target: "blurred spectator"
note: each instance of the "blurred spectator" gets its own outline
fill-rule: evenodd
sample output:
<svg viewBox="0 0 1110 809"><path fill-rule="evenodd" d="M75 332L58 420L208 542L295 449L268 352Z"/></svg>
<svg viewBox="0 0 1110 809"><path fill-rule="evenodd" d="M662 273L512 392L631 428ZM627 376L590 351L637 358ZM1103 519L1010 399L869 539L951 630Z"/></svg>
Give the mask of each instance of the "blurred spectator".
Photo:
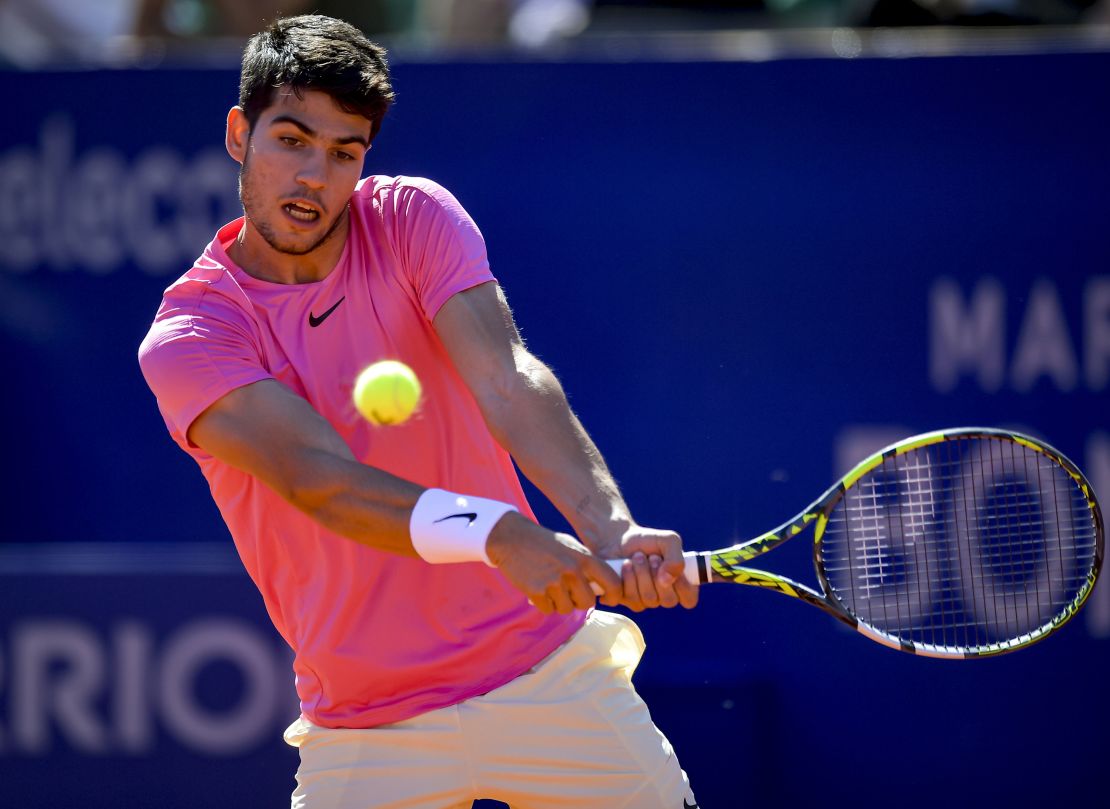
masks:
<svg viewBox="0 0 1110 809"><path fill-rule="evenodd" d="M140 0L100 0L94 3L77 0L0 0L0 59L18 67L31 68L62 58L82 60L102 58L111 42L132 33Z"/></svg>
<svg viewBox="0 0 1110 809"><path fill-rule="evenodd" d="M764 0L689 0L685 2L678 0L594 0L596 28L607 32L668 31L690 31L763 27L766 23L763 13L766 7Z"/></svg>
<svg viewBox="0 0 1110 809"><path fill-rule="evenodd" d="M193 43L205 40L237 40L251 35L277 16L317 12L345 19L388 45L404 44L429 49L489 48L508 44L527 49L542 49L583 34L605 34L729 29L846 26L868 27L954 25L1015 25L1088 23L1110 25L1110 0L0 0L0 63L31 69L54 62L117 61L148 56L156 61L170 46L187 55Z"/></svg>
<svg viewBox="0 0 1110 809"><path fill-rule="evenodd" d="M168 38L213 36L248 37L278 16L318 13L343 19L359 28L371 37L405 36L430 45L446 44L487 45L504 42L514 0L138 0L142 6L138 16L137 32L140 36Z"/></svg>
<svg viewBox="0 0 1110 809"><path fill-rule="evenodd" d="M913 26L936 25L979 26L1005 26L1047 24L1052 25L1080 24L1086 12L1100 0L868 0L859 13L850 18L850 23L866 26Z"/></svg>
<svg viewBox="0 0 1110 809"><path fill-rule="evenodd" d="M225 36L245 38L260 30L273 18L312 12L343 18L370 34L380 34L391 29L391 7L402 4L385 0L139 0L141 8L137 16L136 34L146 37L184 37Z"/></svg>
<svg viewBox="0 0 1110 809"><path fill-rule="evenodd" d="M584 32L590 21L590 0L518 0L509 23L509 38L515 44L530 48L541 48Z"/></svg>
<svg viewBox="0 0 1110 809"><path fill-rule="evenodd" d="M417 5L416 19L417 29L415 33L418 40L431 45L477 46L494 45L504 42L507 34L509 16L513 5L512 0L421 0Z"/></svg>

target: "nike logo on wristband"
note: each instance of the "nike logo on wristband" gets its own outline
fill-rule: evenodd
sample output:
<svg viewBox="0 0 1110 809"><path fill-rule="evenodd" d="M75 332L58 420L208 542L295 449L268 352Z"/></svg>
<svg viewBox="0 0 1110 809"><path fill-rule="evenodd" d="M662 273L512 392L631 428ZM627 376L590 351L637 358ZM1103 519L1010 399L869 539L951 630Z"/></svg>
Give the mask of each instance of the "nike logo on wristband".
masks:
<svg viewBox="0 0 1110 809"><path fill-rule="evenodd" d="M345 294L331 307L318 317L309 312L309 326L315 328L322 324L338 307L345 299Z"/></svg>
<svg viewBox="0 0 1110 809"><path fill-rule="evenodd" d="M467 525L471 525L477 518L478 514L473 512L468 513L460 513L447 516L434 521L436 523L444 522L444 521L456 518L466 519L468 520Z"/></svg>
<svg viewBox="0 0 1110 809"><path fill-rule="evenodd" d="M696 802L692 804L688 803L684 797L683 801L683 805L684 809L700 809Z"/></svg>

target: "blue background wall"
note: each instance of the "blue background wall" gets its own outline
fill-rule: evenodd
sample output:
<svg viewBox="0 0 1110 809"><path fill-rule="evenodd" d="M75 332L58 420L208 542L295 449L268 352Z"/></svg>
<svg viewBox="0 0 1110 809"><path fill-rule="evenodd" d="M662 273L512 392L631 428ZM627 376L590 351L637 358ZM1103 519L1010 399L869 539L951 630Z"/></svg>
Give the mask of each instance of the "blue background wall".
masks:
<svg viewBox="0 0 1110 809"><path fill-rule="evenodd" d="M1104 498L1110 498L1110 256L1105 201L1110 182L1110 54L748 63L398 63L398 102L367 161L370 173L427 175L449 187L477 219L529 345L558 371L642 523L679 529L690 548L709 549L772 527L796 512L861 455L905 434L961 424L1018 426L1046 437L1085 469ZM223 121L238 84L233 70L0 74L8 109L0 141L0 370L6 384L5 538L0 551L0 777L16 806L275 806L286 801L296 757L278 738L295 711L287 659L237 561L199 472L170 442L133 358L164 288L236 212L234 165L222 150ZM1110 710L1102 696L1110 655L1110 592L1102 586L1075 625L1033 650L993 660L954 664L906 657L856 637L812 609L745 588L707 588L698 611L642 614L649 650L636 679L691 775L703 806L731 806L756 799L885 805L895 793L901 804L1060 801L1087 795L1105 755ZM788 571L805 577L806 547L776 552Z"/></svg>

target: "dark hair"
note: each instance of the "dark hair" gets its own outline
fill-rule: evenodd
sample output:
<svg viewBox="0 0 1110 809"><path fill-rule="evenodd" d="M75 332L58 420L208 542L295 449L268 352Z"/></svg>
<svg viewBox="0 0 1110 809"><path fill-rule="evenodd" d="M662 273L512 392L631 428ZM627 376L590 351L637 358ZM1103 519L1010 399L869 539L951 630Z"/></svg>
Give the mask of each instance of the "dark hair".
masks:
<svg viewBox="0 0 1110 809"><path fill-rule="evenodd" d="M382 120L394 98L384 49L371 41L358 29L344 21L321 15L303 15L278 19L249 40L243 55L240 84L239 102L252 129L263 111L272 103L275 90L288 84L299 97L307 89L325 92L346 112L363 116L371 122L371 141L380 129Z"/></svg>

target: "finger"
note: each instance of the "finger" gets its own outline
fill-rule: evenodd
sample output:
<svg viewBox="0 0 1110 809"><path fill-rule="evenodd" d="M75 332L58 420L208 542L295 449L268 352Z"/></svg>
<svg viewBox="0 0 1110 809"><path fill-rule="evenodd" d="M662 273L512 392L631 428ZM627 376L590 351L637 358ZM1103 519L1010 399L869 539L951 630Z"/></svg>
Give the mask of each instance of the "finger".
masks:
<svg viewBox="0 0 1110 809"><path fill-rule="evenodd" d="M553 604L554 611L561 614L569 614L575 610L574 604L571 600L566 584L561 577L559 582L551 585L545 590L546 594Z"/></svg>
<svg viewBox="0 0 1110 809"><path fill-rule="evenodd" d="M696 606L698 602L700 591L700 586L690 582L683 576L676 584L674 588L680 604L685 608L690 609Z"/></svg>
<svg viewBox="0 0 1110 809"><path fill-rule="evenodd" d="M554 606L551 600L544 594L539 594L528 598L528 601L542 613L549 614L554 611Z"/></svg>
<svg viewBox="0 0 1110 809"><path fill-rule="evenodd" d="M674 583L666 584L665 577L661 575L664 571L663 566L663 557L653 554L649 558L649 562L655 577L655 584L659 599L659 605L665 608L671 608L675 606L679 603L679 598L675 590Z"/></svg>
<svg viewBox="0 0 1110 809"><path fill-rule="evenodd" d="M634 564L631 559L626 559L621 570L622 585L623 587L621 604L635 612L641 612L645 608L639 592L638 582Z"/></svg>
<svg viewBox="0 0 1110 809"><path fill-rule="evenodd" d="M596 596L589 586L591 582L583 575L573 577L568 583L568 594L571 602L574 608L580 610L586 610L596 605Z"/></svg>
<svg viewBox="0 0 1110 809"><path fill-rule="evenodd" d="M677 534L671 533L660 543L663 557L663 563L658 578L660 585L664 587L670 587L678 580L684 577L685 561L683 556L682 543L681 539Z"/></svg>
<svg viewBox="0 0 1110 809"><path fill-rule="evenodd" d="M596 597L599 603L605 606L612 607L618 606L621 602L621 589L612 589L606 590L598 583L591 579L589 585L593 595Z"/></svg>
<svg viewBox="0 0 1110 809"><path fill-rule="evenodd" d="M599 603L608 607L614 607L619 606L622 602L622 597L619 591L604 591L598 592L598 589L593 589L598 598ZM596 583L591 582L591 588L597 588Z"/></svg>
<svg viewBox="0 0 1110 809"><path fill-rule="evenodd" d="M651 608L659 606L659 598L656 590L653 572L645 554L638 552L631 557L632 565L639 595L644 607Z"/></svg>
<svg viewBox="0 0 1110 809"><path fill-rule="evenodd" d="M583 561L582 569L594 594L601 597L601 603L607 606L615 606L620 603L623 593L622 581L618 572L610 565L608 560L603 560L593 556L588 556Z"/></svg>

